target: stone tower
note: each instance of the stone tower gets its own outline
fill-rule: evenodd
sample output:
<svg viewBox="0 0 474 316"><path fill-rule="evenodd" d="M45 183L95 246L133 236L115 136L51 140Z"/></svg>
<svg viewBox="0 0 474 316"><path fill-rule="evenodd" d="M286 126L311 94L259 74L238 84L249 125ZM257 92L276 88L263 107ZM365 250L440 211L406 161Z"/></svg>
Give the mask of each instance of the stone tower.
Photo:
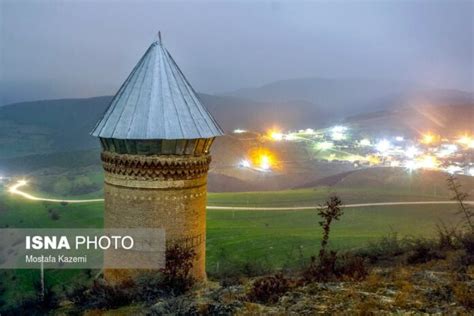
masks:
<svg viewBox="0 0 474 316"><path fill-rule="evenodd" d="M152 43L119 90L101 119L97 124L91 134L100 139L102 150L101 157L105 174L104 192L105 198L105 216L104 223L106 228L164 228L168 245L175 243L187 248L193 248L196 253L193 269L193 276L198 280L205 280L206 205L207 195L207 175L211 158L209 151L215 137L223 135L222 130L201 102L193 89L169 53L163 45L160 37L157 41ZM112 271L105 271L105 277L113 281L119 281L127 277L127 271Z"/></svg>

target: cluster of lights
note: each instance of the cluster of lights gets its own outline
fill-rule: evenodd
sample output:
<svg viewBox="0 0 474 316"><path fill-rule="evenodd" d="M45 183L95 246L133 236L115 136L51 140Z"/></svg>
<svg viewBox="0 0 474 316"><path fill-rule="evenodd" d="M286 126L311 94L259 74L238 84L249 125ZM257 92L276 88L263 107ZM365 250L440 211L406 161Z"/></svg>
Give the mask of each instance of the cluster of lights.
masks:
<svg viewBox="0 0 474 316"><path fill-rule="evenodd" d="M283 141L283 140L288 141L295 141L299 138L296 133L290 133L292 132L285 134L280 131L281 130L275 129L270 129L266 134L266 138L276 142Z"/></svg>
<svg viewBox="0 0 474 316"><path fill-rule="evenodd" d="M240 168L244 168L253 169L259 171L268 172L275 168L275 159L272 153L265 149L258 149L250 151L249 155L250 159L245 159L241 160L238 164Z"/></svg>
<svg viewBox="0 0 474 316"><path fill-rule="evenodd" d="M439 167L440 163L436 158L436 157L429 155L423 155L418 158L413 160L407 160L404 164L404 166L407 170L412 171L419 169L436 169Z"/></svg>
<svg viewBox="0 0 474 316"><path fill-rule="evenodd" d="M442 170L452 174L461 173L474 175L474 167L463 167L457 163L449 165L449 158L461 150L474 149L474 137L467 134L456 139L454 143L448 143L448 139L444 138L437 134L428 132L421 135L417 142L410 140L401 135L374 140L363 138L355 141L355 147L372 148L372 153L368 153L364 156L348 153L344 156L343 160L352 162L363 161L372 165L378 165L382 163L394 167L404 167L409 170L423 169ZM333 151L326 157L330 160L339 159L335 149L344 153L343 149L335 148L342 144L345 148L352 147L347 140L355 136L349 137L349 127L337 125L330 128L316 131L312 129L302 129L297 132L284 133L280 130L274 129L267 132L266 139L277 142L282 141L311 141L316 151ZM256 159L251 159L255 168L263 170L271 170L271 159L262 158ZM250 162L248 166L241 166L252 168Z"/></svg>

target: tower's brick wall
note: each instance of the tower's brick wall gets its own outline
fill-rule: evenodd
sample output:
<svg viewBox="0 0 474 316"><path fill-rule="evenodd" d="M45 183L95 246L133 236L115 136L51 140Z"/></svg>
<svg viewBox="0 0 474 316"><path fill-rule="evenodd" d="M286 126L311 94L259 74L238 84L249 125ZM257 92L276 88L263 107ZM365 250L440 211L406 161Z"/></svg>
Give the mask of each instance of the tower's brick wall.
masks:
<svg viewBox="0 0 474 316"><path fill-rule="evenodd" d="M104 188L105 202L105 228L165 228L167 244L177 243L183 247L189 247L194 249L196 256L193 267L193 275L197 280L204 281L206 277L205 268L205 251L206 229L207 173L210 161L210 156L206 155L198 157L180 156L147 156L120 154L102 152L102 159L105 172L105 184ZM105 270L105 277L111 281L117 282L128 277L131 272L116 270Z"/></svg>

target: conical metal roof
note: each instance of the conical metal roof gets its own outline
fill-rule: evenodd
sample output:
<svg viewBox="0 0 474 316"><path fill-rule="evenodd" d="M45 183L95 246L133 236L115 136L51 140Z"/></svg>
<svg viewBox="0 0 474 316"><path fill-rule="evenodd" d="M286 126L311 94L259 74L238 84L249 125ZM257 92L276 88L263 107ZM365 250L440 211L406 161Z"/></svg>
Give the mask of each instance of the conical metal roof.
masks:
<svg viewBox="0 0 474 316"><path fill-rule="evenodd" d="M169 53L164 47L160 39L150 46L121 87L111 102L102 119L98 122L91 135L103 138L130 139L186 139L209 138L223 135L223 131L198 98L197 94L191 86Z"/></svg>

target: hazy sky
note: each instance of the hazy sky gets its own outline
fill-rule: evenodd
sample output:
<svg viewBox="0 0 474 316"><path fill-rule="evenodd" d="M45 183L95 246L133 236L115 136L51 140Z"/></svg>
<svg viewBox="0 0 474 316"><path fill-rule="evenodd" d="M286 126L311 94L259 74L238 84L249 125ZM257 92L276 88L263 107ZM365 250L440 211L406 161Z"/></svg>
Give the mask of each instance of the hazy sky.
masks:
<svg viewBox="0 0 474 316"><path fill-rule="evenodd" d="M474 1L313 1L309 2L239 1L230 2L190 1L44 1L0 0L0 72L3 88L0 97L9 102L25 99L91 96L113 94L155 37L158 30L162 31L165 45L197 90L204 92L220 92L261 85L275 80L302 77L380 77L417 81L442 87L473 90L474 78Z"/></svg>

